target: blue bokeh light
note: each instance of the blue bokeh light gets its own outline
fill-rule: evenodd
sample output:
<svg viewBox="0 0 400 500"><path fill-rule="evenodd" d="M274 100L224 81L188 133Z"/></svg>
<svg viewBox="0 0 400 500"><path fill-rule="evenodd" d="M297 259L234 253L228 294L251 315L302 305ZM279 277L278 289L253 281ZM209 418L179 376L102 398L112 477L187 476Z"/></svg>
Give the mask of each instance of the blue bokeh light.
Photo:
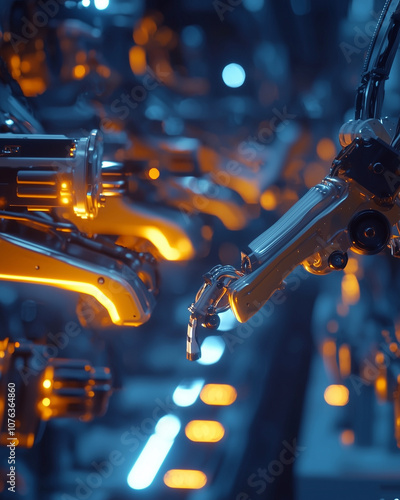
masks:
<svg viewBox="0 0 400 500"><path fill-rule="evenodd" d="M195 379L188 383L183 382L176 388L173 394L173 400L176 405L183 407L187 407L192 405L196 402L201 391L204 385L205 381L204 379Z"/></svg>
<svg viewBox="0 0 400 500"><path fill-rule="evenodd" d="M221 358L224 352L225 348L225 342L221 337L211 336L205 339L201 347L202 355L200 359L196 362L202 365L209 365L217 363Z"/></svg>
<svg viewBox="0 0 400 500"><path fill-rule="evenodd" d="M223 69L222 74L222 78L224 82L228 87L235 88L242 86L246 78L246 74L242 66L236 63L230 63Z"/></svg>
<svg viewBox="0 0 400 500"><path fill-rule="evenodd" d="M132 468L127 479L128 484L132 489L139 490L145 489L151 485L159 470L168 454L181 427L181 422L176 416L168 414L161 418L157 423L154 434L151 435L143 449Z"/></svg>
<svg viewBox="0 0 400 500"><path fill-rule="evenodd" d="M109 0L94 0L94 4L97 9L100 10L105 10L109 5Z"/></svg>

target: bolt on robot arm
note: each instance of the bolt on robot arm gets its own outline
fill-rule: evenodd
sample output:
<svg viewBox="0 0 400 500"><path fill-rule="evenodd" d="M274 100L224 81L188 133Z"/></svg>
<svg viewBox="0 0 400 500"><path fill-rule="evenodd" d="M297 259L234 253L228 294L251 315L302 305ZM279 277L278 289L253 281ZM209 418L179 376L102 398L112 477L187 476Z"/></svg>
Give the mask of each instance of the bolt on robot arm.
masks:
<svg viewBox="0 0 400 500"><path fill-rule="evenodd" d="M392 228L400 221L400 205L398 199L400 188L400 153L398 149L399 125L395 131L390 129L387 120L379 119L382 106L384 81L388 77L400 37L400 1L388 17L389 0L385 7L372 42L361 84L358 90L356 120L344 125L340 132L342 150L333 162L330 174L321 183L314 187L287 212L280 220L249 244L247 251L242 253L240 271L228 266L218 266L205 276L205 282L189 309L191 313L187 334L187 358L194 361L200 357L200 347L197 338L197 329L200 323L207 328L218 328L218 314L230 307L239 322L245 322L263 306L276 290L283 287L285 278L301 263L310 273L325 274L331 271L344 269L347 262L347 251L351 249L362 254L377 254L390 243L393 255L398 255L398 240L392 236ZM389 17L388 25L373 66L369 71L368 66L384 19Z"/></svg>

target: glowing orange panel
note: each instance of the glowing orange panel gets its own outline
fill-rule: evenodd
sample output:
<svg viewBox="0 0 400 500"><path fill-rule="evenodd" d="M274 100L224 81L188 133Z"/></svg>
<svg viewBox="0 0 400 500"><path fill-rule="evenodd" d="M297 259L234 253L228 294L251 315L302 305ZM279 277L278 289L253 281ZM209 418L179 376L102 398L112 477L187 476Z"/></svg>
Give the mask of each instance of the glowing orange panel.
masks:
<svg viewBox="0 0 400 500"><path fill-rule="evenodd" d="M224 384L206 384L203 388L200 394L200 399L206 404L210 405L227 406L233 404L237 397L237 391L233 386Z"/></svg>
<svg viewBox="0 0 400 500"><path fill-rule="evenodd" d="M185 432L186 436L192 441L197 442L207 442L211 443L220 441L224 436L225 430L222 424L216 421L204 420L192 420L186 425Z"/></svg>
<svg viewBox="0 0 400 500"><path fill-rule="evenodd" d="M169 488L182 489L200 489L206 485L207 481L207 477L202 471L196 470L176 469L172 469L167 472L164 476L164 482Z"/></svg>
<svg viewBox="0 0 400 500"><path fill-rule="evenodd" d="M360 290L358 280L354 274L345 274L342 279L342 286L341 284L342 292L342 299L344 304L353 305L357 303L360 297Z"/></svg>
<svg viewBox="0 0 400 500"><path fill-rule="evenodd" d="M376 378L375 383L375 389L378 397L382 400L386 400L387 396L387 382L386 377L382 374Z"/></svg>
<svg viewBox="0 0 400 500"><path fill-rule="evenodd" d="M322 353L325 358L327 357L331 357L336 356L336 345L334 341L332 340L327 340L323 342L322 347Z"/></svg>
<svg viewBox="0 0 400 500"><path fill-rule="evenodd" d="M359 267L357 258L351 257L348 260L348 262L344 270L345 273L348 274L356 274Z"/></svg>
<svg viewBox="0 0 400 500"><path fill-rule="evenodd" d="M332 406L344 406L348 403L349 399L349 390L345 386L341 385L329 385L325 390L324 394L324 398L327 403Z"/></svg>
<svg viewBox="0 0 400 500"><path fill-rule="evenodd" d="M344 344L340 346L338 354L339 356L339 367L341 376L344 378L349 376L351 372L351 354L349 346L346 344Z"/></svg>
<svg viewBox="0 0 400 500"><path fill-rule="evenodd" d="M188 255L191 249L191 245L189 241L182 238L177 242L173 242L174 247L170 243L168 239L161 230L155 227L143 227L143 233L144 237L151 241L158 249L163 257L167 260L175 261L183 258L183 256ZM167 227L165 230L167 231Z"/></svg>
<svg viewBox="0 0 400 500"><path fill-rule="evenodd" d="M102 305L107 309L111 319L114 324L121 324L121 320L116 307L112 301L96 286L92 284L67 280L48 278L40 277L22 276L7 274L9 275L0 274L0 280L8 280L20 282L25 282L45 284L52 286L56 286L64 289L87 294L93 297Z"/></svg>
<svg viewBox="0 0 400 500"><path fill-rule="evenodd" d="M129 52L129 60L131 69L133 73L137 75L141 75L145 73L147 64L146 63L146 52L142 47L138 46L132 46Z"/></svg>
<svg viewBox="0 0 400 500"><path fill-rule="evenodd" d="M42 94L46 89L46 84L42 77L33 77L31 78L22 78L18 80L18 82L25 96L29 97L33 97Z"/></svg>
<svg viewBox="0 0 400 500"><path fill-rule="evenodd" d="M34 443L35 437L34 433L29 433L27 437L26 445L29 449L30 448L32 447Z"/></svg>
<svg viewBox="0 0 400 500"><path fill-rule="evenodd" d="M29 73L32 68L31 67L31 63L28 61L22 61L21 64L21 71L25 73Z"/></svg>
<svg viewBox="0 0 400 500"><path fill-rule="evenodd" d="M19 56L17 55L13 55L10 60L11 66L13 68L19 68L20 66L21 61Z"/></svg>

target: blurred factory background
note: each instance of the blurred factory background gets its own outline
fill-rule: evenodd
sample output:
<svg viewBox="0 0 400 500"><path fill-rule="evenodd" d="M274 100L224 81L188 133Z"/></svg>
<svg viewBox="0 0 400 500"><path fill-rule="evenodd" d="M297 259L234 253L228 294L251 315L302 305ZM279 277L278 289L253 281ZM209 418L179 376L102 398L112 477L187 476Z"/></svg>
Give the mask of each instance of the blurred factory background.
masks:
<svg viewBox="0 0 400 500"><path fill-rule="evenodd" d="M398 389L400 367L399 263L388 252L366 257L350 253L346 271L318 278L298 267L290 276L285 290L275 295L248 323L239 324L231 312L222 313L220 329L203 341L201 360L192 363L185 359L185 339L190 307L205 273L217 263L239 265L241 250L286 212L305 192L326 176L339 149L338 132L343 123L354 116L354 99L366 52L384 1L367 0L86 0L1 0L0 132L37 136L26 156L53 158L56 147L46 135L89 140L89 151L100 151L93 129L102 132L102 197L95 193L78 207L69 199L69 177L62 185L61 207L48 202L43 171L33 182L28 170L15 181L6 176L9 150L2 146L0 205L9 214L1 221L0 264L1 498L36 500L156 500L314 500L394 500L400 498L400 403ZM124 278L134 269L141 320L127 326L94 284L89 292L79 262L101 269L118 269ZM15 383L15 417L18 442L15 448L15 476L10 476L7 391ZM55 251L51 278L26 278L24 263L40 254L45 267L48 248ZM386 87L385 114L399 117L399 66L395 64ZM8 201L14 183L32 188L24 206ZM72 161L82 142L74 142L65 161Z"/></svg>

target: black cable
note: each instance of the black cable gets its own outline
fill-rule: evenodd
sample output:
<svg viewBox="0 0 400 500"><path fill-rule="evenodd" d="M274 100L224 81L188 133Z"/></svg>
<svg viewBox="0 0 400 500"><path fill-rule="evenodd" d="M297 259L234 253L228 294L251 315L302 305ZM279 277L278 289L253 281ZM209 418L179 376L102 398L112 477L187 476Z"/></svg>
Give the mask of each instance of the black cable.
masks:
<svg viewBox="0 0 400 500"><path fill-rule="evenodd" d="M388 79L399 42L399 37L400 21L399 17L400 9L400 1L390 18L389 25L383 38L380 49L377 56L373 67L369 69L373 52L381 29L390 7L391 0L386 0L385 4L383 8L366 56L360 85L357 90L356 99L355 119L379 118L383 101L384 89L384 81Z"/></svg>
<svg viewBox="0 0 400 500"><path fill-rule="evenodd" d="M380 31L383 24L383 21L386 16L388 10L392 0L386 0L386 1L382 10L372 38L365 58L364 65L362 72L365 73L367 72L374 48Z"/></svg>

